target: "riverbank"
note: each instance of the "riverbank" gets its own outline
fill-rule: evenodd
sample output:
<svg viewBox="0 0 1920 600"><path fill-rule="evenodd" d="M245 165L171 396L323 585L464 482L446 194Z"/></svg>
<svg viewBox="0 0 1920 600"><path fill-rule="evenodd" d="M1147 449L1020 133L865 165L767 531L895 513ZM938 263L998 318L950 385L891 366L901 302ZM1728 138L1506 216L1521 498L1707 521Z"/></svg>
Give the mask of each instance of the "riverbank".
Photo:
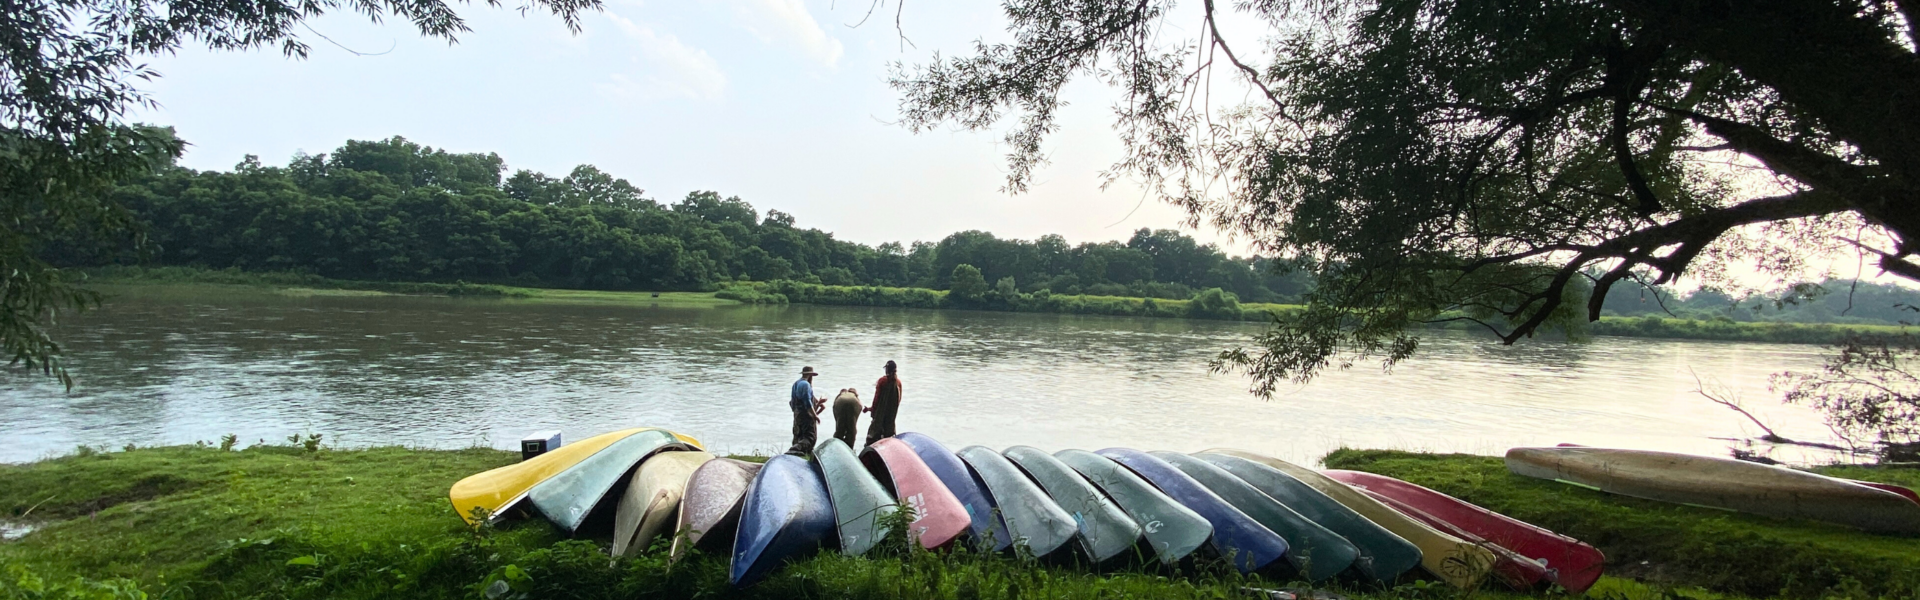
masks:
<svg viewBox="0 0 1920 600"><path fill-rule="evenodd" d="M135 590L166 598L400 598L543 597L608 598L819 598L1221 598L1244 597L1241 587L1283 587L1289 582L1243 579L1230 573L1157 574L1129 571L1094 574L1071 568L1029 566L1009 558L966 554L863 558L823 555L800 562L747 591L726 586L725 556L700 556L669 568L659 550L609 566L600 541L564 539L541 520L471 530L448 509L445 491L462 476L517 461L516 453L495 450L335 449L273 444L228 451L209 445L108 451L89 450L24 465L0 465L0 518L34 529L20 538L0 541L0 598L132 597ZM1330 465L1398 475L1588 540L1609 553L1611 571L1631 578L1607 577L1589 596L1622 600L1729 597L1912 597L1920 562L1909 540L1871 536L1830 527L1638 501L1507 475L1496 458L1344 450L1329 457ZM1484 590L1464 594L1413 582L1391 589L1333 589L1356 600L1550 597ZM1913 471L1872 470L1845 473L1914 485L1920 477ZM21 591L34 582L88 593L33 595Z"/></svg>
<svg viewBox="0 0 1920 600"><path fill-rule="evenodd" d="M306 274L202 269L183 267L112 267L86 271L90 286L112 293L164 293L167 288L226 286L255 288L283 295L321 295L392 294L481 298L524 303L686 308L794 304L964 310L1267 322L1277 314L1300 309L1300 305L1239 302L1230 295L1209 291L1187 300L1101 296L989 292L977 298L960 300L943 290L857 286L831 286L788 281L737 283L713 292L664 292L575 290L464 283L408 283L335 280ZM1850 335L1897 335L1908 329L1890 325L1710 321L1649 316L1635 317L1608 316L1586 325L1586 334L1624 337L1742 342L1828 344ZM1477 331L1471 324L1453 322L1436 328Z"/></svg>

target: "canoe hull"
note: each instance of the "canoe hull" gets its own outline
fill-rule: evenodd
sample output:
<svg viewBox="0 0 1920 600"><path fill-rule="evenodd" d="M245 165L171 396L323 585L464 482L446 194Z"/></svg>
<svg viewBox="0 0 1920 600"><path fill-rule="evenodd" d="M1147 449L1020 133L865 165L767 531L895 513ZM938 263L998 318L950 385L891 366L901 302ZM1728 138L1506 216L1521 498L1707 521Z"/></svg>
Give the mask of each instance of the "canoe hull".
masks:
<svg viewBox="0 0 1920 600"><path fill-rule="evenodd" d="M653 428L634 428L593 436L522 462L493 469L464 478L450 487L449 498L456 512L471 525L481 516L496 521L509 514L514 507L525 500L531 489L574 467L618 441ZM698 448L698 442L690 437L673 434L677 440L691 448Z"/></svg>
<svg viewBox="0 0 1920 600"><path fill-rule="evenodd" d="M1050 497L1078 523L1078 538L1088 559L1096 565L1121 557L1141 541L1141 527L1108 497L1069 466L1045 452L1030 446L1014 446L1003 453L1037 483Z"/></svg>
<svg viewBox="0 0 1920 600"><path fill-rule="evenodd" d="M1213 525L1202 516L1171 498L1130 470L1108 458L1083 450L1063 450L1053 455L1104 493L1140 527L1140 533L1162 564L1173 565L1185 559L1212 539Z"/></svg>
<svg viewBox="0 0 1920 600"><path fill-rule="evenodd" d="M930 549L945 547L967 533L971 520L966 509L911 447L897 438L884 438L865 448L861 454L862 463L902 505L913 507L914 519L909 525L909 533L922 547Z"/></svg>
<svg viewBox="0 0 1920 600"><path fill-rule="evenodd" d="M957 453L981 480L1010 533L1013 551L1024 557L1035 558L1046 557L1064 549L1069 549L1078 532L1078 527L1072 515L1064 510L1023 472L1003 455L987 447L975 445L962 449Z"/></svg>
<svg viewBox="0 0 1920 600"><path fill-rule="evenodd" d="M676 531L686 533L684 539L676 534L671 555L676 558L682 555L690 548L698 548L704 551L724 550L732 542L746 490L763 465L732 459L718 458L701 465L689 478L683 498Z"/></svg>
<svg viewBox="0 0 1920 600"><path fill-rule="evenodd" d="M1420 566L1421 554L1418 547L1294 477L1269 466L1239 457L1217 454L1201 454L1196 457L1218 466L1317 523L1340 535L1356 546L1360 553L1354 564L1357 571L1364 578L1383 583L1392 582L1405 572Z"/></svg>
<svg viewBox="0 0 1920 600"><path fill-rule="evenodd" d="M1287 541L1289 548L1285 557L1294 570L1309 581L1320 581L1333 577L1350 568L1359 556L1359 551L1351 542L1328 529L1310 520L1227 471L1201 459L1175 452L1151 452L1152 456L1162 459L1200 483L1209 490Z"/></svg>
<svg viewBox="0 0 1920 600"><path fill-rule="evenodd" d="M655 453L670 449L695 450L668 431L655 429L639 432L616 441L571 467L532 487L527 494L528 501L554 524L570 534L576 531L589 515L605 498L615 485L625 480L638 464Z"/></svg>
<svg viewBox="0 0 1920 600"><path fill-rule="evenodd" d="M987 494L983 482L979 481L957 455L932 437L918 432L904 432L894 436L914 451L924 464L936 474L949 491L963 506L970 521L969 529L975 539L983 542L992 541L990 550L1003 551L1008 550L1013 539L991 496Z"/></svg>
<svg viewBox="0 0 1920 600"><path fill-rule="evenodd" d="M689 479L695 470L715 457L709 453L688 451L658 453L643 461L631 478L616 507L613 544L609 552L615 556L629 556L645 550L657 535L667 531L678 519L683 496Z"/></svg>
<svg viewBox="0 0 1920 600"><path fill-rule="evenodd" d="M1575 595L1582 594L1598 579L1604 567L1605 556L1597 549L1574 539L1466 502L1440 492L1401 480L1371 473L1337 470L1323 471L1328 477L1406 505L1473 535L1535 561L1546 569L1546 577Z"/></svg>
<svg viewBox="0 0 1920 600"><path fill-rule="evenodd" d="M752 585L787 561L801 557L834 544L834 518L827 490L819 475L805 459L788 455L770 458L751 483L746 493L735 538L730 573L732 583L739 588Z"/></svg>
<svg viewBox="0 0 1920 600"><path fill-rule="evenodd" d="M853 556L863 555L890 532L882 523L883 517L897 511L897 502L866 469L848 446L839 439L829 438L818 445L814 451L815 465L825 482L835 515L836 527L841 553Z"/></svg>
<svg viewBox="0 0 1920 600"><path fill-rule="evenodd" d="M1137 450L1122 448L1109 448L1095 452L1122 465L1137 474L1167 495L1208 520L1213 525L1212 546L1243 574L1264 569L1282 560L1289 549L1288 542L1177 468L1161 459Z"/></svg>
<svg viewBox="0 0 1920 600"><path fill-rule="evenodd" d="M1242 458L1272 467L1299 480L1418 547L1421 553L1420 567L1458 589L1473 589L1489 574L1497 558L1492 552L1405 515L1347 485L1331 479L1316 471L1261 454L1234 449L1218 448L1204 451L1203 454L1220 454Z"/></svg>

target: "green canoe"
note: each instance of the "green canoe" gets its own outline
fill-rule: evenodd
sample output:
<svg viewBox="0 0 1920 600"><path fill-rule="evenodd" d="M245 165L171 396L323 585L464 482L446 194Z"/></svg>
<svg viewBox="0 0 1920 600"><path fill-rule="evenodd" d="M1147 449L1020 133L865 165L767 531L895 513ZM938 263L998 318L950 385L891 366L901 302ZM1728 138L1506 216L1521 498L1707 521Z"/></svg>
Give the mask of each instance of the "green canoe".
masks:
<svg viewBox="0 0 1920 600"><path fill-rule="evenodd" d="M1031 558L1047 557L1068 546L1080 531L1075 519L1057 504L1016 466L998 452L984 446L975 445L962 449L956 453L971 469L985 485L1008 528L1015 548L1023 548Z"/></svg>
<svg viewBox="0 0 1920 600"><path fill-rule="evenodd" d="M814 449L815 466L823 476L834 513L842 553L851 556L863 555L888 534L888 529L881 525L881 518L898 510L896 501L867 470L846 444L839 439L828 438Z"/></svg>
<svg viewBox="0 0 1920 600"><path fill-rule="evenodd" d="M1118 506L1068 465L1039 449L1029 446L1014 446L1003 453L1038 483L1059 506L1073 516L1078 525L1082 549L1095 565L1123 555L1138 544L1141 538L1141 527Z"/></svg>
<svg viewBox="0 0 1920 600"><path fill-rule="evenodd" d="M1175 452L1158 451L1149 453L1168 462L1261 524L1288 541L1289 547L1284 559L1301 575L1311 581L1319 581L1335 576L1351 567L1359 555L1357 548L1345 538L1305 517L1221 468L1198 458Z"/></svg>
<svg viewBox="0 0 1920 600"><path fill-rule="evenodd" d="M1361 575L1378 582L1392 582L1405 572L1418 566L1422 556L1418 547L1287 473L1260 463L1230 455L1203 453L1195 456L1225 470L1317 523L1341 535L1356 546L1361 554L1354 564Z"/></svg>
<svg viewBox="0 0 1920 600"><path fill-rule="evenodd" d="M665 449L697 450L667 430L653 429L639 432L619 440L554 476L533 487L526 495L532 504L552 522L570 534L575 532L618 482L627 480L630 473L648 456Z"/></svg>
<svg viewBox="0 0 1920 600"><path fill-rule="evenodd" d="M1197 513L1175 501L1125 467L1109 459L1084 450L1064 450L1053 455L1105 493L1140 526L1144 537L1164 564L1173 564L1183 559L1208 542L1213 530L1211 523Z"/></svg>

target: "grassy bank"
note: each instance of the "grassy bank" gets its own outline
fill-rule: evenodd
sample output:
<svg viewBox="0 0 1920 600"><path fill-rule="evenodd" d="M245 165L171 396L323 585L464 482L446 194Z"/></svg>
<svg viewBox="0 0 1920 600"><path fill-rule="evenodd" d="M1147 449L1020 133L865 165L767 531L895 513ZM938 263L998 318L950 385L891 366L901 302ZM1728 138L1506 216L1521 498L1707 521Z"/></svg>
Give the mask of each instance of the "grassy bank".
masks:
<svg viewBox="0 0 1920 600"><path fill-rule="evenodd" d="M1150 573L1129 569L1098 575L1069 567L1027 565L1011 558L964 553L851 558L825 554L802 561L745 591L726 585L726 556L702 556L668 567L660 550L609 565L600 540L566 540L541 520L523 521L496 528L469 529L449 509L444 492L460 477L517 460L514 453L484 449L438 451L385 448L357 450L271 446L234 451L197 446L80 453L24 465L0 465L0 518L40 527L18 540L0 542L0 598L131 597L138 590L159 598L477 598L493 587L500 598L1237 598L1245 586L1281 587L1289 582L1249 579L1204 566L1194 573ZM1337 466L1393 473L1593 541L1609 553L1613 569L1653 583L1608 577L1590 596L1625 600L1722 597L1701 587L1765 597L1909 597L1919 560L1910 541L1881 538L1815 525L1782 522L1604 496L1576 488L1513 478L1489 458L1344 451L1328 459ZM1359 600L1546 597L1484 590L1464 593L1412 581L1394 588L1333 588ZM1867 475L1915 482L1913 472L1873 470ZM86 594L28 594L36 582L40 588L73 589Z"/></svg>
<svg viewBox="0 0 1920 600"><path fill-rule="evenodd" d="M1610 572L1660 583L1680 584L1757 597L1814 598L1920 598L1920 539L1865 534L1835 525L1758 516L1628 498L1508 473L1501 458L1342 449L1325 458L1326 467L1374 472L1410 481L1591 543L1607 554ZM1920 487L1920 470L1837 468L1822 470L1837 476Z"/></svg>

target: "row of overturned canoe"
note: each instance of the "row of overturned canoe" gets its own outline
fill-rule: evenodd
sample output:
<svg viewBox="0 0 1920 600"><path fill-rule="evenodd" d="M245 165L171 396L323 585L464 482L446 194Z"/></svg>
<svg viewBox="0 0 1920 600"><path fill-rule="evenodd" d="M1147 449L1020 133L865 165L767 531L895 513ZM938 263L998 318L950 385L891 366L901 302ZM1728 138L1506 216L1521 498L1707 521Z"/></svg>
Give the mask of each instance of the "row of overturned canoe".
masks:
<svg viewBox="0 0 1920 600"><path fill-rule="evenodd" d="M1224 448L1189 454L1124 449L1044 451L1024 445L998 452L980 445L952 451L927 435L910 432L878 441L857 454L836 438L820 443L812 460L782 454L761 465L701 453L695 440L654 428L601 435L524 462L462 479L451 492L455 508L471 521L495 518L527 505L570 533L579 533L591 513L612 513L613 555L629 555L671 535L670 553L730 551L732 583L749 586L787 561L825 548L860 556L887 537L901 505L911 506L906 537L927 550L965 545L1039 561L1079 563L1096 568L1223 561L1241 572L1315 581L1334 578L1387 584L1419 571L1463 589L1494 581L1519 589L1555 584L1577 595L1598 579L1605 558L1592 546L1407 482L1368 473L1311 470L1267 456Z"/></svg>

